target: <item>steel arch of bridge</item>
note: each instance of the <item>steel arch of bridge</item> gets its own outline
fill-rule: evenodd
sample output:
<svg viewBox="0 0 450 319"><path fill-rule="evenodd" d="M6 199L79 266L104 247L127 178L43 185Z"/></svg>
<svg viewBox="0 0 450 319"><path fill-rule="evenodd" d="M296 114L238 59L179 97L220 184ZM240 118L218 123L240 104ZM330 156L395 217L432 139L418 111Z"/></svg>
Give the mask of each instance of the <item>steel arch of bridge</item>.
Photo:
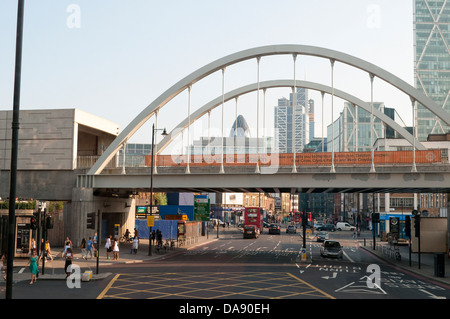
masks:
<svg viewBox="0 0 450 319"><path fill-rule="evenodd" d="M193 84L210 75L231 65L244 61L265 56L278 55L305 55L328 59L333 63L337 61L365 71L374 77L380 78L409 96L413 104L417 102L421 104L450 126L450 114L441 108L431 99L401 79L389 72L371 63L347 54L334 50L312 46L287 44L289 45L273 45L258 47L238 52L227 56L210 63L195 71L178 82L158 97L130 122L127 127L123 130L100 157L86 175L95 175L99 174L120 148L146 121L176 96L183 91L190 88Z"/></svg>
<svg viewBox="0 0 450 319"><path fill-rule="evenodd" d="M308 81L295 81L287 80L274 80L251 84L226 93L223 98L220 96L204 105L182 121L165 137L161 141L157 146L157 155L161 152L187 127L215 108L221 105L223 101L227 102L245 94L256 91L273 88L288 87L293 87L294 85L299 88L304 88L322 92L323 93L332 94L362 108L370 113L371 109L370 103L362 101L362 100L341 90L335 89L325 85ZM374 116L393 128L409 142L413 144L415 138L415 144L418 151L427 149L411 134L388 116L376 109L373 109Z"/></svg>

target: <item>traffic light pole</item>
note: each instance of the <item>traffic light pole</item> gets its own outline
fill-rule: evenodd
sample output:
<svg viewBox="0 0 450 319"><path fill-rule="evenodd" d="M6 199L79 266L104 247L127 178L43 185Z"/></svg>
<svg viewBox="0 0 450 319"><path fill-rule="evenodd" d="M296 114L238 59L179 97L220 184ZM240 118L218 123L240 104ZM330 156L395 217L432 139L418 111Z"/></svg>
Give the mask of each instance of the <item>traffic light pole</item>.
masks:
<svg viewBox="0 0 450 319"><path fill-rule="evenodd" d="M99 274L99 256L100 238L100 221L101 223L100 214L100 208L97 213L97 219L96 217L97 227L97 247L96 252L97 256L96 267L96 274ZM87 259L87 254L86 257Z"/></svg>
<svg viewBox="0 0 450 319"><path fill-rule="evenodd" d="M44 208L43 211L43 218L41 223L40 223L42 227L42 232L43 246L41 242L42 252L42 259L43 257L42 266L42 273L44 276L45 272L45 263L47 255L46 245L47 233L46 211L46 208Z"/></svg>
<svg viewBox="0 0 450 319"><path fill-rule="evenodd" d="M10 185L8 225L8 239L7 262L7 271L6 290L5 295L6 299L12 299L13 273L13 261L15 253L15 233L16 227L15 202L16 196L17 174L18 150L19 117L20 105L20 92L21 80L22 58L23 27L24 5L24 0L18 0L17 21L16 46L15 67L14 92L13 97L13 109L12 132L11 153L10 166L11 164L10 175Z"/></svg>

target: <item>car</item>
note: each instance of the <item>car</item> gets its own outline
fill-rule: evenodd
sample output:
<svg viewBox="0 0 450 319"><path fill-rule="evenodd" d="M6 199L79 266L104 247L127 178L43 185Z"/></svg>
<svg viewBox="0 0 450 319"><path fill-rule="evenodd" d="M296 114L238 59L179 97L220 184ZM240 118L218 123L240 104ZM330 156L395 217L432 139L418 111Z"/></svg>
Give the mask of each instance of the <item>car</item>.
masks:
<svg viewBox="0 0 450 319"><path fill-rule="evenodd" d="M322 231L321 231L317 233L316 238L317 242L322 242L328 239L328 232Z"/></svg>
<svg viewBox="0 0 450 319"><path fill-rule="evenodd" d="M269 234L280 234L280 226L275 224L270 224L269 228L268 230Z"/></svg>
<svg viewBox="0 0 450 319"><path fill-rule="evenodd" d="M265 228L269 228L270 224L265 221L263 221L263 227Z"/></svg>
<svg viewBox="0 0 450 319"><path fill-rule="evenodd" d="M338 222L336 225L336 230L340 230L339 231L343 230L347 230L354 231L355 229L355 227L346 222Z"/></svg>
<svg viewBox="0 0 450 319"><path fill-rule="evenodd" d="M314 224L314 228L316 229L324 225L324 223L322 222L318 222Z"/></svg>
<svg viewBox="0 0 450 319"><path fill-rule="evenodd" d="M258 238L260 233L259 228L254 225L245 225L243 229L243 238Z"/></svg>
<svg viewBox="0 0 450 319"><path fill-rule="evenodd" d="M296 227L293 225L288 225L288 227L286 229L286 233L296 233Z"/></svg>
<svg viewBox="0 0 450 319"><path fill-rule="evenodd" d="M325 240L322 245L320 251L320 255L323 257L332 257L343 258L343 252L342 247L338 241L332 240Z"/></svg>
<svg viewBox="0 0 450 319"><path fill-rule="evenodd" d="M333 224L325 224L316 228L318 229L316 230L321 231L329 231L333 232L336 231L336 226Z"/></svg>

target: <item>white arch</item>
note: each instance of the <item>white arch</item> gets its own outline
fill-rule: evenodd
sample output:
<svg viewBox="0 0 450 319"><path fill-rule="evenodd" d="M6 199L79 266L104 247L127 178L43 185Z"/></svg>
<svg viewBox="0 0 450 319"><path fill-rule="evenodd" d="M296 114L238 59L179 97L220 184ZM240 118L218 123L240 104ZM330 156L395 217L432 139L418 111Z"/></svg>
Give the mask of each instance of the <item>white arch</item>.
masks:
<svg viewBox="0 0 450 319"><path fill-rule="evenodd" d="M182 121L165 137L161 140L157 147L157 154L163 151L182 131L185 128L192 124L213 109L221 105L222 103L222 96L219 96L198 109L190 115L190 123L188 118L186 118ZM292 80L272 80L272 81L259 82L259 88L260 90L273 88L286 87L292 87L295 85L299 88L304 88L322 92L329 94L332 94L332 88L318 83L306 81ZM383 122L391 127L412 144L414 143L414 136L409 133L406 129L402 127L388 116L374 108L373 112L375 117L379 118ZM359 106L370 113L371 111L371 103L365 102L354 96L340 90L334 89L334 95L351 103ZM229 92L224 95L224 101L226 102L242 95L258 90L258 83L254 83L234 90ZM424 150L427 148L416 139L416 148L420 150Z"/></svg>
<svg viewBox="0 0 450 319"><path fill-rule="evenodd" d="M412 101L416 101L423 105L450 126L450 114L441 108L433 101L425 95L404 81L392 74L368 62L344 53L328 49L318 47L301 45L269 45L241 51L227 56L208 64L187 76L168 89L143 110L117 137L100 157L87 174L92 175L100 174L103 169L116 153L124 142L130 138L154 113L165 105L178 94L190 86L209 75L230 65L238 63L247 60L264 56L292 54L314 56L341 62L362 70L367 72L389 83L409 96Z"/></svg>

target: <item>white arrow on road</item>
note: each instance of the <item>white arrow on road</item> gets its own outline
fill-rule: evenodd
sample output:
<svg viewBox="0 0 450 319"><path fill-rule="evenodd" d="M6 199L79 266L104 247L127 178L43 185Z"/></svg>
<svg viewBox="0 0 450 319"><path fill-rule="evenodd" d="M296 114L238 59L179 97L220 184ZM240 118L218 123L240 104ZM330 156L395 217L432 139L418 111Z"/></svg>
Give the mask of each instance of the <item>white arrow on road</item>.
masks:
<svg viewBox="0 0 450 319"><path fill-rule="evenodd" d="M436 299L446 299L446 297L442 296L437 296L423 289L420 289L418 290L429 295L431 298Z"/></svg>
<svg viewBox="0 0 450 319"><path fill-rule="evenodd" d="M328 276L324 276L321 278L327 279L327 280L331 278L332 279L336 278L337 276L337 272L333 272L333 277Z"/></svg>

